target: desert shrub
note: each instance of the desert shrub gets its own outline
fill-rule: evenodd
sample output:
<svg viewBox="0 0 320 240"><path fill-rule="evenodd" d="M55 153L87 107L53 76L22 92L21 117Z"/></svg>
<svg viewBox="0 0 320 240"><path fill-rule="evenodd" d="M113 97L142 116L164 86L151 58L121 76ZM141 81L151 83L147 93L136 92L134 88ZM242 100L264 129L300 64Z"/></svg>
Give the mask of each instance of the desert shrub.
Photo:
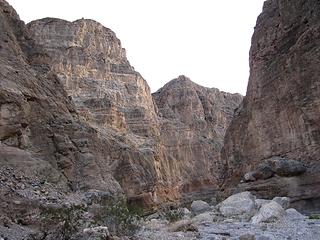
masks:
<svg viewBox="0 0 320 240"><path fill-rule="evenodd" d="M310 214L309 219L314 220L319 220L320 218L320 214L313 214L315 215L311 215Z"/></svg>
<svg viewBox="0 0 320 240"><path fill-rule="evenodd" d="M70 239L72 235L78 231L81 225L81 221L84 211L85 213L85 208L82 206L63 206L59 207L51 207L43 209L40 216L42 225L43 227L47 228L50 226L54 226L50 230L45 228L45 232L53 231L56 235L59 232L62 236L66 240Z"/></svg>
<svg viewBox="0 0 320 240"><path fill-rule="evenodd" d="M119 235L130 235L134 233L139 227L139 221L143 213L143 209L137 206L127 205L126 201L122 200L115 200L103 206L99 205L92 206L91 211L94 217L94 223L97 225L101 225L108 226L109 230L113 233Z"/></svg>
<svg viewBox="0 0 320 240"><path fill-rule="evenodd" d="M170 222L175 222L182 219L184 215L184 214L181 209L175 209L173 210L167 210L163 212L163 214L164 218Z"/></svg>

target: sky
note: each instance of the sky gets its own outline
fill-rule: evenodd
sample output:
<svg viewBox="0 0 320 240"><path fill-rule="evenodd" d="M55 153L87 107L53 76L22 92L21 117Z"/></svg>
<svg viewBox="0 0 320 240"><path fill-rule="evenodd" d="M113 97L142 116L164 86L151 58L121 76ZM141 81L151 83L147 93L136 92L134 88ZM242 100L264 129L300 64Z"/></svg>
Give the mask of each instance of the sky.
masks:
<svg viewBox="0 0 320 240"><path fill-rule="evenodd" d="M249 51L253 32L257 17L261 12L264 0L132 0L17 0L7 0L17 11L21 19L27 23L33 20L46 17L60 18L71 21L81 18L94 19L114 31L126 50L128 59L134 67L147 81L153 93L167 82L181 75L185 75L195 82L206 87L215 87L227 92L245 94L249 75Z"/></svg>

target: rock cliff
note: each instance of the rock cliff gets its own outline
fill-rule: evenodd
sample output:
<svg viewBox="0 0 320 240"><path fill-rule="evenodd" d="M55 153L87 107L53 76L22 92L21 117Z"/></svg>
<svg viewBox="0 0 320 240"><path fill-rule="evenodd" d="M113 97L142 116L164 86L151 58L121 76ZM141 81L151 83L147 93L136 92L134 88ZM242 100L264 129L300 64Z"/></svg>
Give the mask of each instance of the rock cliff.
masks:
<svg viewBox="0 0 320 240"><path fill-rule="evenodd" d="M220 151L222 147L223 139L226 130L232 118L234 111L239 105L242 99L242 95L222 92L214 88L205 88L194 83L185 76L179 76L178 78L171 81L153 95L158 111L161 132L160 137L164 150L164 155L161 168L167 172L171 172L171 176L176 176L175 185L181 186L181 192L185 193L184 197L191 196L197 193L204 195L208 192L218 190L218 185L221 181L219 172L222 170L220 159Z"/></svg>
<svg viewBox="0 0 320 240"><path fill-rule="evenodd" d="M32 54L32 63L40 66L47 65L51 73L55 74L63 86L68 96L73 103L82 120L91 126L104 139L106 134L114 136L117 143L112 142L111 146L116 146L117 150L108 151L103 153L104 158L109 159L97 166L101 172L108 172L114 175L124 191L129 198L141 195L142 199L147 198L148 204L152 203L154 190L157 178L155 167L155 162L158 152L153 151L156 145L155 140L159 134L158 124L152 97L146 81L135 71L126 58L125 50L121 46L120 41L111 30L92 20L84 19L70 22L58 19L46 18L29 23L26 27L29 34L29 38L34 40L36 46L42 50L43 54ZM101 149L107 149L102 142Z"/></svg>
<svg viewBox="0 0 320 240"><path fill-rule="evenodd" d="M50 66L50 72L56 74L63 85L68 95L75 104L76 108L83 120L99 132L112 132L129 141L136 147L137 151L131 158L131 152L127 157L123 157L119 163L113 163L112 171L128 197L135 201L142 201L146 203L159 202L181 198L181 193L195 191L204 186L217 188L216 174L220 151L225 130L230 122L234 110L239 104L242 97L200 87L183 77L178 78L153 95L153 99L146 81L133 68L129 63L120 42L111 30L92 20L85 19L69 22L57 19L43 19L31 22L27 26L31 38L35 41L38 47L44 50L46 57L34 55L32 59L35 63L41 65L46 64ZM174 110L171 116L163 112L169 109ZM181 109L176 112L175 106ZM187 186L196 185L191 188Z"/></svg>
<svg viewBox="0 0 320 240"><path fill-rule="evenodd" d="M15 11L5 1L1 0L1 22L3 31L1 33L1 117L1 157L4 177L7 169L20 172L27 177L35 175L40 179L61 188L67 195L73 193L86 193L93 190L114 196L126 196L130 201L149 205L158 204L165 201L174 201L187 197L194 197L194 192L202 193L202 188L209 191L217 190L221 168L220 164L220 152L225 131L231 120L234 110L242 100L241 96L199 86L183 76L170 82L152 96L146 82L141 76L129 63L119 40L111 30L92 20L83 19L72 22L49 18L34 21L26 25L21 21ZM21 163L24 158L27 165Z"/></svg>
<svg viewBox="0 0 320 240"><path fill-rule="evenodd" d="M40 56L34 56L33 61L40 65L45 64L49 64L52 72L56 73L60 81L62 82L67 93L72 99L76 105L79 112L87 122L99 128L111 128L119 132L128 133L128 130L133 133L144 137L153 135L156 130L154 126L156 123L154 107L149 88L145 80L132 67L127 60L125 51L121 46L120 40L116 36L111 30L92 20L84 19L70 22L58 19L47 18L31 22L26 26L31 34L30 38L34 39L37 45L44 49L46 57Z"/></svg>
<svg viewBox="0 0 320 240"><path fill-rule="evenodd" d="M320 191L320 158L320 100L319 62L320 56L320 2L315 0L304 1L274 0L269 0L264 3L263 12L258 18L253 37L250 53L250 76L247 94L232 123L226 134L224 146L222 153L227 173L224 177L226 181L225 186L236 185L246 173L255 172L253 176L260 171L260 177L269 179L258 179L253 183L247 183L239 186L250 190L254 190L265 197L270 197L277 194L290 196L295 201L309 200L310 205L319 203ZM294 161L302 163L307 168L307 172L279 176L279 174L265 176L271 162L281 165L285 164L286 168L290 168L292 164L298 164Z"/></svg>
<svg viewBox="0 0 320 240"><path fill-rule="evenodd" d="M243 101L241 95L222 92L217 89L199 86L184 76L179 76L152 95L146 81L129 63L119 40L111 30L92 20L83 19L72 22L50 18L37 20L25 25L11 6L5 0L0 0L0 199L0 233L9 239L76 239L87 239L80 234L82 230L101 224L120 229L116 218L109 222L111 216L118 217L129 209L119 207L118 201L126 200L130 203L151 206L170 201L188 200L205 196L224 189L228 192L246 190L252 191L260 197L289 196L295 205L304 209L319 209L320 203L320 84L319 80L320 38L320 2L315 0L302 1L294 0L269 0L265 2L263 12L258 18L250 52L250 78L246 96Z"/></svg>
<svg viewBox="0 0 320 240"><path fill-rule="evenodd" d="M13 9L4 1L0 1L0 18L1 29L0 40L1 62L0 67L1 83L0 88L1 110L0 120L1 138L0 154L2 183L1 188L1 212L13 211L14 206L13 201L16 197L21 202L32 202L36 206L49 203L50 196L46 196L42 193L34 199L32 194L19 192L28 186L32 188L32 193L39 191L22 179L10 182L6 173L12 171L12 176L23 176L31 179L35 178L40 182L47 182L56 188L58 193L69 193L79 191L99 190L114 196L129 195L138 195L145 192L151 192L155 184L156 174L154 170L154 156L151 151L138 149L136 141L132 141L130 137L123 137L122 131L116 132L108 128L98 131L95 125L85 119L72 98L68 95L67 90L60 80L59 73L54 71L54 66L50 65L49 54L32 39L29 31ZM138 76L133 81L139 82ZM143 94L135 96L143 98ZM20 189L17 185L23 184ZM56 197L51 201L57 201ZM136 130L133 122L132 127Z"/></svg>

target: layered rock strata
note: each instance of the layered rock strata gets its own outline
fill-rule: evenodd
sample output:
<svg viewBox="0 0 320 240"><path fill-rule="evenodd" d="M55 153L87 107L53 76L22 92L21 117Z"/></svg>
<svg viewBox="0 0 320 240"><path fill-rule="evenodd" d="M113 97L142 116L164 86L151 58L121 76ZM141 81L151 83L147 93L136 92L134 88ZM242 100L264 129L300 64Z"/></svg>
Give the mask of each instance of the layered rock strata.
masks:
<svg viewBox="0 0 320 240"><path fill-rule="evenodd" d="M275 176L269 179L245 184L245 189L258 191L266 197L278 194L290 196L294 201L308 199L312 202L320 198L320 158L320 96L319 66L320 52L320 2L315 0L303 1L269 0L264 3L263 12L258 18L254 34L252 38L252 46L250 52L250 76L247 94L232 123L226 134L224 148L222 152L227 174L223 177L227 180L225 186L236 185L247 172L254 171L260 163L276 158L287 159L289 169L290 161L300 161L308 170L299 176Z"/></svg>

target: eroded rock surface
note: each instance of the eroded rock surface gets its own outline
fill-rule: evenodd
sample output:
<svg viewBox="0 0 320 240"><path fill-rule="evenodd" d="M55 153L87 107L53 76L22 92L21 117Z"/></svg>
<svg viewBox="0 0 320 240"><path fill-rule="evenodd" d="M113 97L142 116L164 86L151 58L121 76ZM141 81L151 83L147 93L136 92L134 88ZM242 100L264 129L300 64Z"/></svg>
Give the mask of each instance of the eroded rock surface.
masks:
<svg viewBox="0 0 320 240"><path fill-rule="evenodd" d="M263 12L258 18L254 34L252 38L252 46L250 52L250 76L247 94L232 123L226 134L224 148L222 152L226 168L226 185L236 185L245 174L256 169L261 162L272 157L280 157L302 162L307 168L306 172L299 176L286 177L266 180L261 179L251 184L245 184L244 189L256 191L265 197L271 197L278 194L290 196L295 201L307 199L316 201L319 197L320 181L319 175L320 169L320 129L319 125L320 115L320 88L319 73L320 44L319 40L320 32L320 2L315 0L307 1L268 0L264 4ZM276 190L276 185L281 186Z"/></svg>

